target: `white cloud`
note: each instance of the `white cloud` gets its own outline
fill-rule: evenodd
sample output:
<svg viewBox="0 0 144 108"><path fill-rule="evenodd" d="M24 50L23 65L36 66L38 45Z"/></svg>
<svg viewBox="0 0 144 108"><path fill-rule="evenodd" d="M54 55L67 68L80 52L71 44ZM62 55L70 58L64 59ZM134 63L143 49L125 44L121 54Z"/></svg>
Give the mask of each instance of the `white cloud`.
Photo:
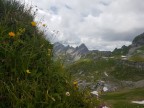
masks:
<svg viewBox="0 0 144 108"><path fill-rule="evenodd" d="M123 45L123 44L128 45L129 45L134 37L135 36L143 32L144 32L144 11L143 13L144 7L144 1L142 0L40 0L42 1L37 0L33 0L30 2L29 0L25 0L25 2L29 2L30 4L37 5L41 10L38 11L38 15L35 20L39 20L42 16L43 22L47 24L49 28L49 31L56 30L61 31L58 33L60 34L55 37L55 40L59 41L73 45L77 45L83 42L87 45L89 49L109 50L113 50L115 47L119 47Z"/></svg>

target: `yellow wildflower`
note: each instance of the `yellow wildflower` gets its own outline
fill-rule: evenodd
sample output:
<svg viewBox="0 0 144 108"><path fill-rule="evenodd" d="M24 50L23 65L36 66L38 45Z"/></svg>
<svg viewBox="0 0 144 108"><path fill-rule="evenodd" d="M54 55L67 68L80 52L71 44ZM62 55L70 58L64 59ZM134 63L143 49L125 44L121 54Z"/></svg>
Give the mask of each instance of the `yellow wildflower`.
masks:
<svg viewBox="0 0 144 108"><path fill-rule="evenodd" d="M66 92L66 96L70 96L70 93L68 92Z"/></svg>
<svg viewBox="0 0 144 108"><path fill-rule="evenodd" d="M78 89L78 82L75 80L73 83L75 88Z"/></svg>
<svg viewBox="0 0 144 108"><path fill-rule="evenodd" d="M78 82L76 80L72 83L75 85L78 85Z"/></svg>
<svg viewBox="0 0 144 108"><path fill-rule="evenodd" d="M16 36L15 35L15 33L13 32L9 32L9 36L12 37Z"/></svg>
<svg viewBox="0 0 144 108"><path fill-rule="evenodd" d="M26 70L26 73L30 74L31 72L28 70Z"/></svg>
<svg viewBox="0 0 144 108"><path fill-rule="evenodd" d="M35 27L37 23L33 21L32 23L31 21L31 25Z"/></svg>

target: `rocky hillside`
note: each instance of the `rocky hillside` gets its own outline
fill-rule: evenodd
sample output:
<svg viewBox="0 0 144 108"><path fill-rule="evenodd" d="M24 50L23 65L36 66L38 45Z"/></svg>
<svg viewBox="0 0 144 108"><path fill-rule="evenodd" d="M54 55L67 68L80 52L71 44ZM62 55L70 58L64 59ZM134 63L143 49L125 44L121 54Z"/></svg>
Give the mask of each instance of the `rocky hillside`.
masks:
<svg viewBox="0 0 144 108"><path fill-rule="evenodd" d="M129 51L127 55L131 57L133 58L131 59L137 59L135 60L140 59L142 59L139 61L143 60L142 61L144 60L144 55L143 57L144 53L144 33L141 34L134 38L134 41L133 39L131 46L130 44L130 48Z"/></svg>
<svg viewBox="0 0 144 108"><path fill-rule="evenodd" d="M144 33L141 34L135 37L133 41L132 40L132 45L133 47L142 46L144 45Z"/></svg>
<svg viewBox="0 0 144 108"><path fill-rule="evenodd" d="M81 44L81 45L75 48L71 46L67 45L69 46L64 46L64 45L58 42L57 41L54 45L54 57L57 59L61 59L64 63L68 63L79 60L83 54L84 55L87 54L89 51L87 47L86 48L85 44Z"/></svg>
<svg viewBox="0 0 144 108"><path fill-rule="evenodd" d="M134 38L131 45L127 46L123 45L122 47L118 49L119 48L115 48L113 52L112 51L113 56L120 55L124 55L129 56L127 57L131 59L131 57L134 58L132 57L136 58L134 57L139 58L139 56L141 60L143 57L144 51L144 47L143 49L144 45L144 33L143 33L139 35Z"/></svg>

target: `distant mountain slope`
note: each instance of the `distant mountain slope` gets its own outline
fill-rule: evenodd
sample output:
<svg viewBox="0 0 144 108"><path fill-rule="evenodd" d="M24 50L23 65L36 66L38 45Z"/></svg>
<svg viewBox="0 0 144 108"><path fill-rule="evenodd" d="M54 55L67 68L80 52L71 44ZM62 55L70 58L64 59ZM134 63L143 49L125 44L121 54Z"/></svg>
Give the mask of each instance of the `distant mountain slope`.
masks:
<svg viewBox="0 0 144 108"><path fill-rule="evenodd" d="M126 46L124 45L120 48L115 48L112 53L114 55L127 55L129 51L130 47L131 46Z"/></svg>
<svg viewBox="0 0 144 108"><path fill-rule="evenodd" d="M103 80L109 89L109 90L113 90L115 87L118 88L124 88L122 87L130 88L134 88L138 86L136 85L140 85L137 87L144 87L144 84L140 83L144 81L144 75L143 71L144 69L144 65L142 61L144 61L144 33L134 38L132 44L128 46L123 45L120 49L116 48L112 53L108 51L100 51L96 50L90 51L85 55L82 56L81 59L75 62L68 67L67 68L68 71L82 82L83 85L83 82L88 85L92 88L96 87L96 82L99 82L99 80ZM126 56L126 60L125 58Z"/></svg>
<svg viewBox="0 0 144 108"><path fill-rule="evenodd" d="M143 57L144 53L144 33L143 33L139 35L134 38L131 45L127 46L124 45L120 48L115 48L112 53L113 56L120 56L124 55L128 57L130 60L143 61L144 61L144 55Z"/></svg>
<svg viewBox="0 0 144 108"><path fill-rule="evenodd" d="M132 46L136 46L134 47L139 46L143 46L144 44L144 33L141 34L135 37L133 41L132 42Z"/></svg>

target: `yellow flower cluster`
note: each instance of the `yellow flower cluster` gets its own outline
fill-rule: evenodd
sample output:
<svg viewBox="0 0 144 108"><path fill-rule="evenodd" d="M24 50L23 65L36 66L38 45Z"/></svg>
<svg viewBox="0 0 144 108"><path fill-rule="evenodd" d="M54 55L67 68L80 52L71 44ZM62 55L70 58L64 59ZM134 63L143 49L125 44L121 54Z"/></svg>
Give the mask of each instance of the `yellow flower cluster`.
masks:
<svg viewBox="0 0 144 108"><path fill-rule="evenodd" d="M16 33L15 33L12 31L7 34L11 37L19 36L25 32L25 28L20 28L18 32ZM37 23L33 21L32 20L31 25L35 27L37 24ZM44 23L43 26L46 26Z"/></svg>

